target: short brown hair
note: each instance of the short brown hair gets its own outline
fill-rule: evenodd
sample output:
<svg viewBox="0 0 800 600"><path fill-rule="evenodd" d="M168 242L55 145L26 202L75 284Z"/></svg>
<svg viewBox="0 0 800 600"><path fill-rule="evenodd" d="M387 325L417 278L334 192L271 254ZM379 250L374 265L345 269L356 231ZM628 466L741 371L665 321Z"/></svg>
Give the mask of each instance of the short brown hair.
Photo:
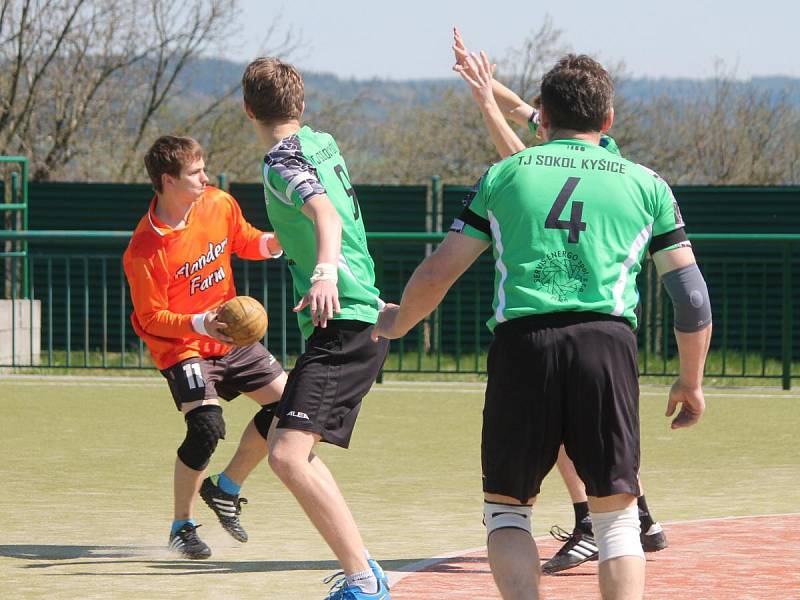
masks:
<svg viewBox="0 0 800 600"><path fill-rule="evenodd" d="M541 103L548 117L551 129L568 129L583 132L600 131L612 108L614 93L613 84L609 75L602 65L587 55L568 54L559 60L557 64L544 76L541 86Z"/></svg>
<svg viewBox="0 0 800 600"><path fill-rule="evenodd" d="M200 159L203 155L203 148L195 139L188 137L168 136L160 136L153 144L144 156L144 163L156 192L163 192L162 175L167 174L174 177L179 177L182 169L193 161Z"/></svg>
<svg viewBox="0 0 800 600"><path fill-rule="evenodd" d="M244 101L257 120L264 122L281 121L300 118L303 109L304 93L304 86L302 77L298 71L292 66L272 57L263 57L252 61L246 68L242 78L242 84Z"/></svg>

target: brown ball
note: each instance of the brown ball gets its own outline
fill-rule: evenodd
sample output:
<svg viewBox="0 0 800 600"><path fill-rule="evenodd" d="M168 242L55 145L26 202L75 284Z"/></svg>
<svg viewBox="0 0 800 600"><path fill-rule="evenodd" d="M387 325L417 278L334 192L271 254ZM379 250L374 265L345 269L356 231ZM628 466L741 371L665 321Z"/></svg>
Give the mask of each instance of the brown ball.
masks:
<svg viewBox="0 0 800 600"><path fill-rule="evenodd" d="M236 296L223 304L218 311L217 320L228 325L222 332L229 337L233 339L233 343L238 346L245 346L255 343L265 335L268 323L267 313L261 303L249 296Z"/></svg>

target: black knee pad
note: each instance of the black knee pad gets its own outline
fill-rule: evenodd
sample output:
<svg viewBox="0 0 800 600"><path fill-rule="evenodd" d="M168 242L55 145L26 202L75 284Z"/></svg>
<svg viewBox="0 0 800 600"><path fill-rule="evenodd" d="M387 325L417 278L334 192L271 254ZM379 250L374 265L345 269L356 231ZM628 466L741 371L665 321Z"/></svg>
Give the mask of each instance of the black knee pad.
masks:
<svg viewBox="0 0 800 600"><path fill-rule="evenodd" d="M266 441L278 403L277 402L269 405L263 405L260 411L254 416L253 421L257 430Z"/></svg>
<svg viewBox="0 0 800 600"><path fill-rule="evenodd" d="M225 424L223 419L221 406L215 405L204 405L190 411L186 416L187 430L186 437L177 452L179 458L185 465L194 470L201 471L205 469L220 439L225 439Z"/></svg>

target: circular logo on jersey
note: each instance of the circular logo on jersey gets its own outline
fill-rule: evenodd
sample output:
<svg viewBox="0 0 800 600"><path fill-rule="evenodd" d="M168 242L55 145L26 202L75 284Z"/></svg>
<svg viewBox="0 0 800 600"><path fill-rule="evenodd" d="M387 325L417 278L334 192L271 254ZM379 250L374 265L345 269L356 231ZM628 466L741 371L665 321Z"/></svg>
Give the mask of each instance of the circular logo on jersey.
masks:
<svg viewBox="0 0 800 600"><path fill-rule="evenodd" d="M540 260L534 271L533 280L538 289L542 289L551 295L554 300L563 303L574 297L585 289L588 278L588 270L577 254L567 250L559 250L546 255L544 259Z"/></svg>

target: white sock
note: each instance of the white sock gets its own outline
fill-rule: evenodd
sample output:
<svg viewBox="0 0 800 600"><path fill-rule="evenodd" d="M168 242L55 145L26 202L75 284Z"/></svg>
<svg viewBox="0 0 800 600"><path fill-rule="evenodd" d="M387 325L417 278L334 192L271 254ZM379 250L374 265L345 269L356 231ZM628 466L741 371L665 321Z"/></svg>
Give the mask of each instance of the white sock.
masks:
<svg viewBox="0 0 800 600"><path fill-rule="evenodd" d="M368 594L375 594L378 590L378 583L376 578L371 569L368 570L354 573L350 575L346 575L346 581L348 586L354 585L359 587L364 592Z"/></svg>

